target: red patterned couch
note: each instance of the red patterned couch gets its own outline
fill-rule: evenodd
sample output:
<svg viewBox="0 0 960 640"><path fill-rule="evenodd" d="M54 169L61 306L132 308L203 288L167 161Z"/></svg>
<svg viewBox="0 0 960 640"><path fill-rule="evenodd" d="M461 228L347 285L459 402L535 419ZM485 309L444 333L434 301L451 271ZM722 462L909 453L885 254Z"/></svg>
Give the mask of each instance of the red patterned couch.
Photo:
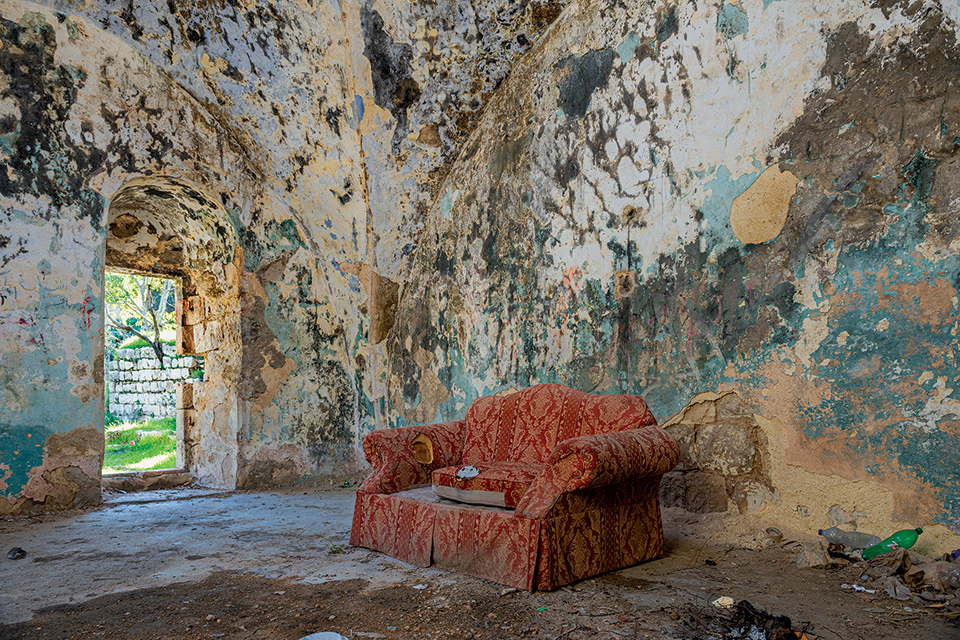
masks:
<svg viewBox="0 0 960 640"><path fill-rule="evenodd" d="M417 566L437 565L466 572L503 584L529 590L548 590L661 555L663 536L658 494L661 476L677 464L679 455L675 441L659 426L641 397L626 395L592 395L555 384L541 384L511 395L479 398L471 404L463 421L373 431L364 440L363 449L374 470L358 490L350 544L377 550ZM440 492L453 490L488 500L499 495L503 507L470 505L441 498L430 488L431 481ZM410 444L422 434L428 437L433 450L430 464L418 463ZM474 478L458 478L456 472L467 464L480 471Z"/></svg>

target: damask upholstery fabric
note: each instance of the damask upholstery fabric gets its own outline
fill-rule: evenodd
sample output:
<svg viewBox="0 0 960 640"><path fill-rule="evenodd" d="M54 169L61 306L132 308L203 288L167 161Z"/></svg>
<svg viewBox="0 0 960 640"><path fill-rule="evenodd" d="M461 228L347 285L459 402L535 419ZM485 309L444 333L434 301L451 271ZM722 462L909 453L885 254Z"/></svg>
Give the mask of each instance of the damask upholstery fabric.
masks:
<svg viewBox="0 0 960 640"><path fill-rule="evenodd" d="M486 461L511 461L544 464L558 442L577 437L637 428L656 424L656 420L641 397L629 395L596 395L584 393L556 384L542 384L508 396L489 396L476 399L468 409L466 416L466 437L463 450L464 464L473 464Z"/></svg>
<svg viewBox="0 0 960 640"><path fill-rule="evenodd" d="M350 543L380 551L420 567L436 564L527 590L546 590L652 558L663 552L663 537L658 496L661 475L675 466L680 456L675 441L660 428L641 397L621 395L601 396L582 393L557 385L539 385L506 397L483 397L471 404L464 421L377 431L368 435L363 448L375 470L358 491ZM521 465L540 469L512 511L476 507L444 501L432 502L410 498L408 489L445 476L466 464L500 470L503 480ZM420 432L432 439L435 460L428 466L415 462L410 445Z"/></svg>
<svg viewBox="0 0 960 640"><path fill-rule="evenodd" d="M455 421L447 423L379 430L369 433L364 440L363 448L367 461L375 468L360 488L360 492L392 494L413 485L430 483L430 473L436 469L459 463L462 453L465 430L465 421ZM430 465L422 465L415 460L411 444L420 433L427 435L432 441L434 460Z"/></svg>
<svg viewBox="0 0 960 640"><path fill-rule="evenodd" d="M478 491L503 494L502 507L515 508L539 472L543 469L543 465L528 464L517 462L493 462L475 463L480 472L476 477L465 479L457 478L457 472L462 466L453 466L435 470L432 475L433 486L447 487L464 492ZM461 498L461 501L470 502L470 500ZM448 496L438 491L438 494Z"/></svg>

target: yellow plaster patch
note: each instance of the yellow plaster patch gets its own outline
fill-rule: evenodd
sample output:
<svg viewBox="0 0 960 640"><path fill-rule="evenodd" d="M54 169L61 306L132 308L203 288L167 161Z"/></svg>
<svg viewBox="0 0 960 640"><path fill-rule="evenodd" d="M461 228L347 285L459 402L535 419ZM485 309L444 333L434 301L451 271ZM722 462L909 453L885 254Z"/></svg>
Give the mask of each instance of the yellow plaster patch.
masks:
<svg viewBox="0 0 960 640"><path fill-rule="evenodd" d="M876 330L880 332L886 331L889 327L890 324L888 319L885 318L878 322L876 326Z"/></svg>
<svg viewBox="0 0 960 640"><path fill-rule="evenodd" d="M734 232L742 243L763 243L774 239L779 235L786 220L790 201L796 190L797 178L789 171L780 171L777 165L772 165L765 170L747 190L734 199L731 209L730 221Z"/></svg>

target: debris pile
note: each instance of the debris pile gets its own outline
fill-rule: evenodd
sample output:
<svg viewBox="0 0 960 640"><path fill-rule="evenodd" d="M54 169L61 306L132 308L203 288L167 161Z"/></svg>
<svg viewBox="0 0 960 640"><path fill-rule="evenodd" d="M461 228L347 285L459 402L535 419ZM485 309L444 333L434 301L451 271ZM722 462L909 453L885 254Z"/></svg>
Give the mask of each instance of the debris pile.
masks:
<svg viewBox="0 0 960 640"><path fill-rule="evenodd" d="M741 600L728 608L725 614L692 617L687 622L687 627L693 634L691 638L701 638L705 636L718 637L728 640L816 640L814 636L806 634L804 630L793 630L790 617L784 616L777 616L758 609L746 600Z"/></svg>
<svg viewBox="0 0 960 640"><path fill-rule="evenodd" d="M851 564L845 571L855 574L855 580L844 586L858 592L868 594L883 594L897 601L909 602L934 609L941 609L945 617L960 620L960 562L936 559L907 549L899 549L875 557L868 561Z"/></svg>

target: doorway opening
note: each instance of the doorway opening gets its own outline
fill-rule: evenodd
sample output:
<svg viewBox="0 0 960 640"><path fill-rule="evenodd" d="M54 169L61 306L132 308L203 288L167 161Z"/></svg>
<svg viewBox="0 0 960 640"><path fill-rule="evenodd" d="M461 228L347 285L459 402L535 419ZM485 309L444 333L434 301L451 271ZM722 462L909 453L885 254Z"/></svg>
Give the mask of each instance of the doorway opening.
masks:
<svg viewBox="0 0 960 640"><path fill-rule="evenodd" d="M182 408L183 386L203 380L203 356L179 355L176 348L177 324L176 310L181 290L180 279L127 270L108 268L105 273L105 375L105 449L102 473L107 474L182 468L182 430L177 428L177 410Z"/></svg>
<svg viewBox="0 0 960 640"><path fill-rule="evenodd" d="M156 175L130 179L112 194L108 204L104 259L106 300L114 283L114 276L159 278L148 297L157 312L167 314L160 329L160 354L146 341L111 351L114 360L128 362L113 368L107 360L106 393L136 392L135 399L107 396L104 488L126 491L166 488L196 482L204 486L233 489L236 485L240 425L243 419L238 396L237 375L241 369L240 308L240 277L243 261L232 220L221 202L178 177ZM149 424L131 432L142 440L171 430L171 414L176 425L173 469L145 470L156 465L170 466L169 442L162 456L157 450L129 471L121 471L111 459L111 444L117 449L134 448L138 441L128 429L117 429L117 437L112 439L114 415L126 421L140 417L165 420L165 425ZM105 325L106 351L110 352L111 325L125 324L108 313ZM155 332L148 322L141 325L150 329L140 337L153 339ZM136 357L157 360L146 365L132 363ZM175 344L161 344L170 339L172 330ZM169 370L177 370L176 378L170 379Z"/></svg>

